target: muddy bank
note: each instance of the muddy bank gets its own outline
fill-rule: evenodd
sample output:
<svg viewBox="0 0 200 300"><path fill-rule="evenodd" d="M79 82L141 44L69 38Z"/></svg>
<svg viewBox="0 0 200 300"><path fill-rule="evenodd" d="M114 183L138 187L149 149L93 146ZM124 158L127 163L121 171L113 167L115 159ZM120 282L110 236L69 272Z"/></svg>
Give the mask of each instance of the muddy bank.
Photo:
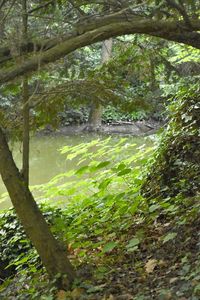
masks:
<svg viewBox="0 0 200 300"><path fill-rule="evenodd" d="M72 135L87 132L95 132L105 134L120 134L125 135L127 134L135 136L140 136L154 134L162 125L164 125L159 122L151 121L138 121L134 122L118 122L106 124L102 124L102 126L95 130L95 131L90 128L88 128L87 124L75 125L70 125L61 127L55 130L50 126L47 126L45 129L38 132L38 135Z"/></svg>

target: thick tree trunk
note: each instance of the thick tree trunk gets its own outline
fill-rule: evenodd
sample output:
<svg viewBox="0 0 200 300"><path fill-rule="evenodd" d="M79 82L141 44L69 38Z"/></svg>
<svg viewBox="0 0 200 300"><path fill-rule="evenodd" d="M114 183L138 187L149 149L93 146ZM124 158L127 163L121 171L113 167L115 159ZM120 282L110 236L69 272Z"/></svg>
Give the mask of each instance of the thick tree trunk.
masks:
<svg viewBox="0 0 200 300"><path fill-rule="evenodd" d="M68 259L66 248L57 241L52 234L32 195L30 191L27 187L15 164L7 143L6 139L1 128L0 129L0 172L4 183L7 189L16 212L26 232L36 249L50 277L53 278L60 273L61 277L58 282L62 288L68 288L75 278L75 274L72 266Z"/></svg>
<svg viewBox="0 0 200 300"><path fill-rule="evenodd" d="M88 121L88 125L87 127L88 131L99 131L97 130L101 127L102 121L102 116L103 108L100 102L95 101L95 102L92 103L89 115ZM103 42L102 46L101 63L103 64L107 62L110 58L112 53L112 49L113 41L112 39L108 39Z"/></svg>
<svg viewBox="0 0 200 300"><path fill-rule="evenodd" d="M90 110L88 121L87 130L91 132L92 131L98 131L101 126L102 120L101 121L102 115L102 106L99 102L95 101L97 102L92 103Z"/></svg>

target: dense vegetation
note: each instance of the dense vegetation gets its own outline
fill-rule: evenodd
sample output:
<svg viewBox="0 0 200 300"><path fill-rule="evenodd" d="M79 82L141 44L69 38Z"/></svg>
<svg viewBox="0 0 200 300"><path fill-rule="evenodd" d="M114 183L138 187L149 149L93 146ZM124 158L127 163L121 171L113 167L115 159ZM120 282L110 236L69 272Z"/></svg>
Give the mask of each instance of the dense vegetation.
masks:
<svg viewBox="0 0 200 300"><path fill-rule="evenodd" d="M63 147L62 152L67 154L67 159L78 159L81 163L80 168L57 176L46 185L41 186L45 198L60 200L54 204L43 204L41 208L53 232L60 240L65 242L66 250L77 269L78 279L74 284L72 291L57 291L54 286L54 282L47 283L46 273L43 269L39 258L19 223L14 212L10 210L1 216L1 227L2 233L1 244L2 259L11 265L6 271L15 276L14 280L7 280L2 286L2 295L3 299L8 297L18 299L88 299L110 299L117 297L121 299L131 299L133 294L135 299L178 299L182 297L189 299L199 299L199 261L198 250L199 238L196 234L199 224L199 196L187 198L180 196L147 200L140 195L140 187L146 175L145 167L141 171L141 165L145 165L147 161L147 155L152 155L152 148L140 147L137 154L131 156L131 151L137 145L129 144L127 138L123 138L114 148L111 139L97 140L73 147Z"/></svg>
<svg viewBox="0 0 200 300"><path fill-rule="evenodd" d="M100 299L104 300L123 299L163 299L198 300L200 296L199 233L200 143L200 108L199 85L200 63L199 59L200 39L199 35L200 25L199 15L200 5L197 1L183 0L103 1L60 0L46 1L25 0L15 1L0 0L0 67L0 173L13 205L12 209L2 212L0 220L0 282L0 298L5 299ZM29 150L30 134L49 126L53 129L75 123L87 123L83 130L100 131L102 123L141 121L145 120L163 121L164 127L160 132L152 137L155 147L148 147L147 143L132 154L135 145L130 142L128 137L115 141L113 137L98 139L72 147L66 145L60 152L80 167L55 176L49 183L38 186L34 197L29 186ZM22 168L19 172L8 145L17 140L22 142Z"/></svg>

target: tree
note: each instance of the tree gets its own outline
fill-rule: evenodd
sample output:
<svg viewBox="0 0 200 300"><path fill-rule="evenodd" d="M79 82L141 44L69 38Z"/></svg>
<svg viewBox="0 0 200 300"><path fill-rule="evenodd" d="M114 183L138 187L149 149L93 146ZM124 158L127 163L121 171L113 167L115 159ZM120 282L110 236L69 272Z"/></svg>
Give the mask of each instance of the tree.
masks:
<svg viewBox="0 0 200 300"><path fill-rule="evenodd" d="M96 131L101 126L102 108L103 110L101 103L98 101L93 101L93 104L92 102L91 107L88 120L88 127L87 127L89 131ZM103 64L107 62L110 59L112 51L112 46L113 42L112 39L110 39L103 42L102 46L101 63Z"/></svg>
<svg viewBox="0 0 200 300"><path fill-rule="evenodd" d="M28 235L39 254L42 261L50 277L55 278L56 275L60 274L60 278L58 280L58 284L62 287L68 288L74 279L75 275L73 268L68 260L66 248L54 238L46 222L24 180L16 166L13 160L11 152L9 150L6 139L2 130L0 128L0 169L2 178L10 196L13 205L27 235Z"/></svg>
<svg viewBox="0 0 200 300"><path fill-rule="evenodd" d="M22 166L22 175L25 183L28 187L29 183L29 153L30 129L30 124L29 116L30 112L29 105L29 93L28 76L24 74L22 82L22 88L23 116L23 145ZM28 23L27 4L27 0L22 0L22 29L23 33L22 34L23 42L27 44L28 38Z"/></svg>

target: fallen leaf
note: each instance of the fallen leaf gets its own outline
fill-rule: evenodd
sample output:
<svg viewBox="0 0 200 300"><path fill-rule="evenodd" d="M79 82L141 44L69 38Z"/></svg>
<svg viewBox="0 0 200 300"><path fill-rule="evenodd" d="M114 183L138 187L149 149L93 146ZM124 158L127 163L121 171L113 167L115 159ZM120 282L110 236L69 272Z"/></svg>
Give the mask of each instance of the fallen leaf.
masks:
<svg viewBox="0 0 200 300"><path fill-rule="evenodd" d="M145 269L147 273L153 273L153 272L155 268L158 264L158 260L154 259L150 259L145 265Z"/></svg>
<svg viewBox="0 0 200 300"><path fill-rule="evenodd" d="M167 267L168 265L168 263L167 262L163 260L159 260L158 264L160 268L161 267Z"/></svg>
<svg viewBox="0 0 200 300"><path fill-rule="evenodd" d="M66 293L67 295L66 291L62 290L59 290L57 293L56 299L59 300L66 300Z"/></svg>
<svg viewBox="0 0 200 300"><path fill-rule="evenodd" d="M111 294L110 294L108 298L105 300L115 300L114 296Z"/></svg>
<svg viewBox="0 0 200 300"><path fill-rule="evenodd" d="M172 284L178 280L178 277L173 277L175 278L171 278L169 282L171 284Z"/></svg>
<svg viewBox="0 0 200 300"><path fill-rule="evenodd" d="M80 288L76 288L72 290L74 291L71 292L71 298L74 300L79 300L81 295L83 294L84 290Z"/></svg>

